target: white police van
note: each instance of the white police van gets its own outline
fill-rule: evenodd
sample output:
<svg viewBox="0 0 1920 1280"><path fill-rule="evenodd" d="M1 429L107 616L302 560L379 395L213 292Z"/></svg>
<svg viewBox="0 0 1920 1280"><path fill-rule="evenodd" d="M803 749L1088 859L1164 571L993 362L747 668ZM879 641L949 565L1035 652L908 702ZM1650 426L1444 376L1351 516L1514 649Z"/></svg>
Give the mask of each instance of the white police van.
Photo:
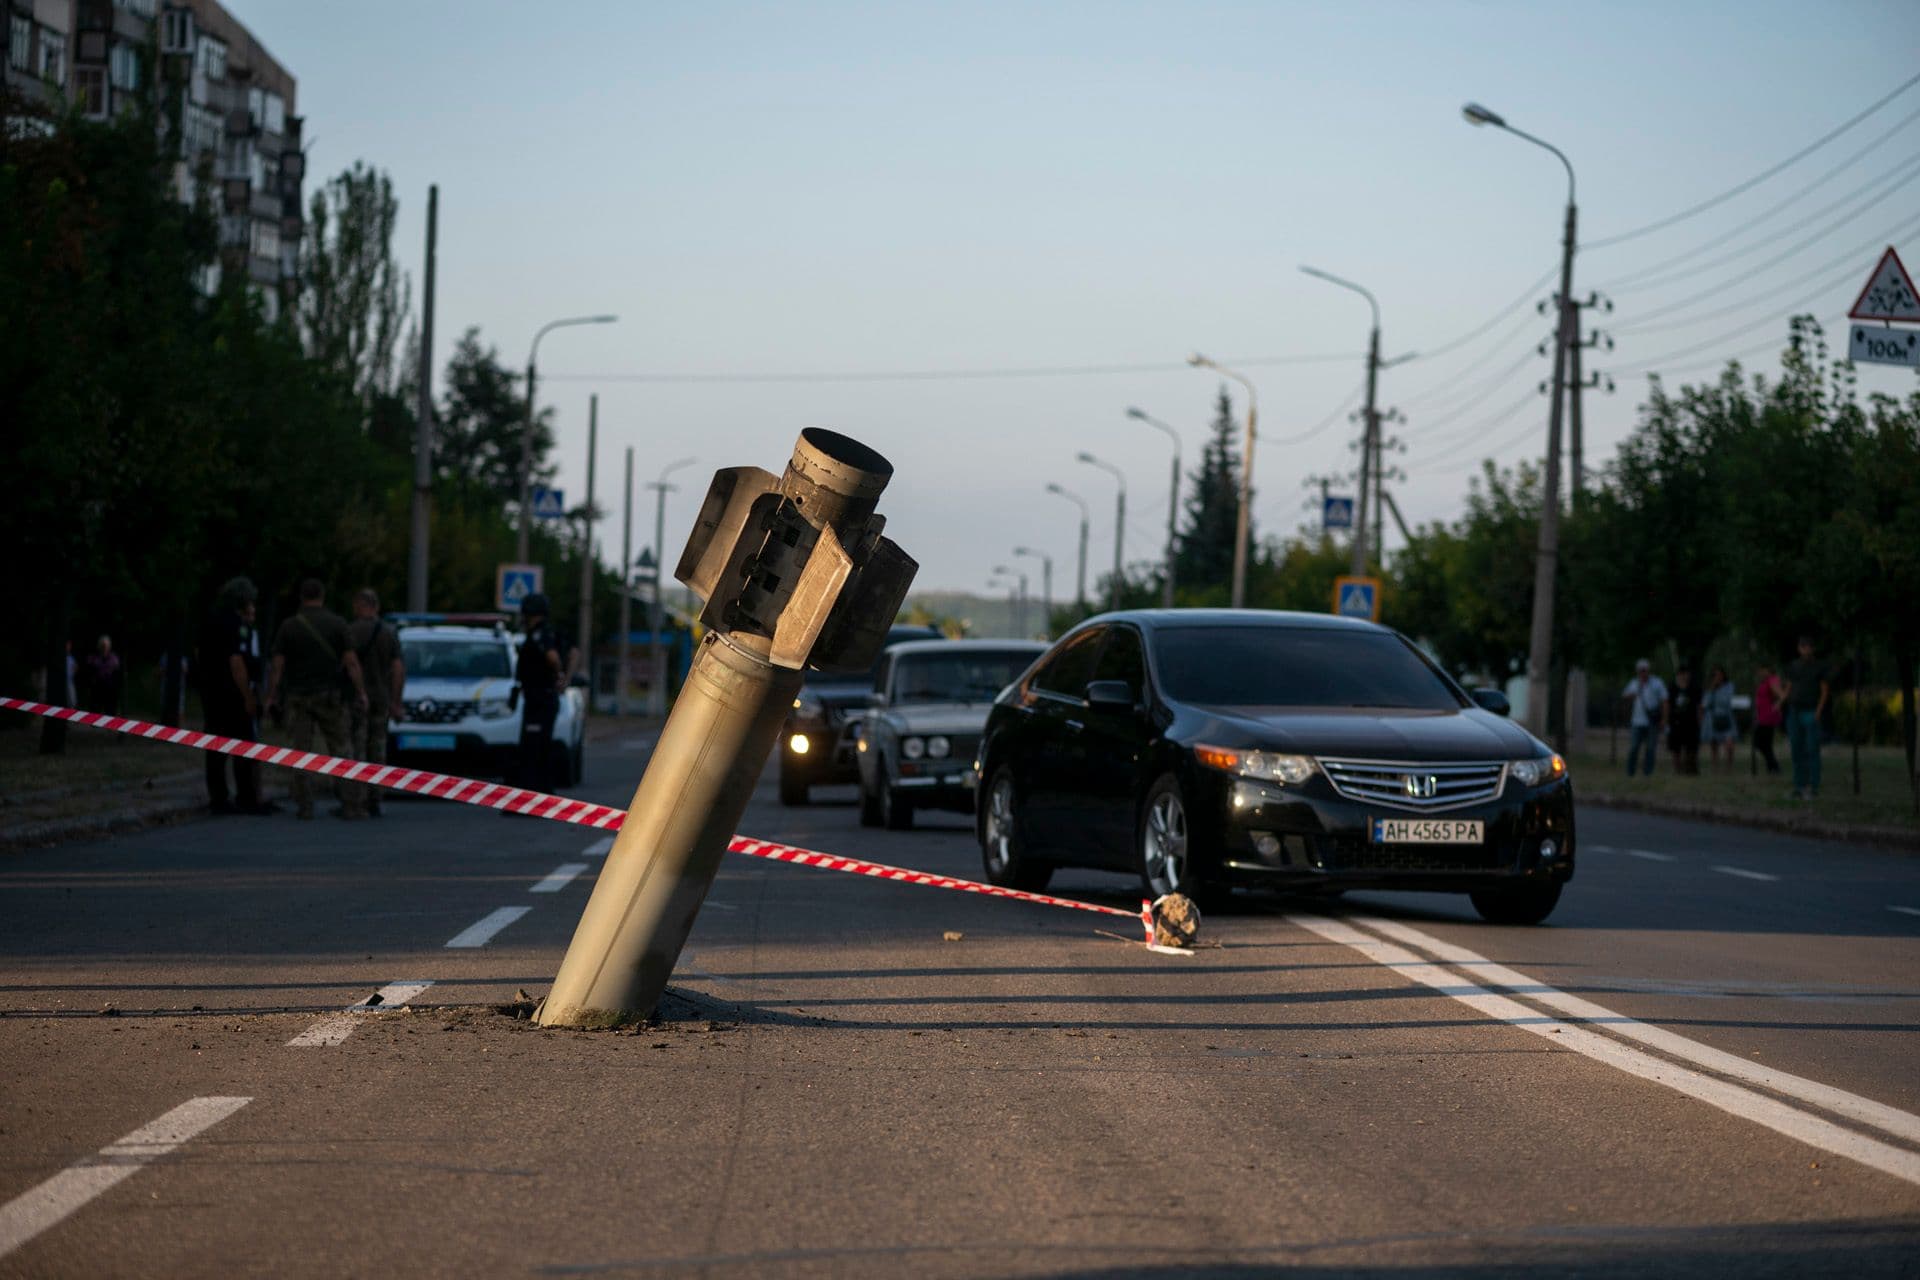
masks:
<svg viewBox="0 0 1920 1280"><path fill-rule="evenodd" d="M515 770L525 703L515 673L520 637L509 630L507 614L393 614L386 617L398 634L406 670L402 703L390 713L388 762L455 774L510 777ZM548 774L561 786L579 783L584 765L585 679L577 676L575 684L563 691L553 737L554 758Z"/></svg>

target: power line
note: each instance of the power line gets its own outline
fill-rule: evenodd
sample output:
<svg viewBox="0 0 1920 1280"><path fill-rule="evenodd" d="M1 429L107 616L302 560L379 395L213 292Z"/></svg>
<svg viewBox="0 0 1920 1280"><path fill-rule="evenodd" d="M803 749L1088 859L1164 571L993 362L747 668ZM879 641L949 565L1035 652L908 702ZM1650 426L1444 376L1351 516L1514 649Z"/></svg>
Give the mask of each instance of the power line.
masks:
<svg viewBox="0 0 1920 1280"><path fill-rule="evenodd" d="M1441 381L1399 399L1402 406L1410 406L1439 395L1443 400L1453 398L1442 394L1452 388L1508 349L1507 342L1517 333L1529 325L1538 322L1537 317L1523 312L1501 335L1498 340L1480 355Z"/></svg>
<svg viewBox="0 0 1920 1280"><path fill-rule="evenodd" d="M1850 221L1920 177L1920 153L1900 165L1802 218L1740 248L1704 263L1662 275L1652 269L1617 279L1602 287L1610 293L1630 293L1658 287L1705 272L1738 260L1844 208L1850 209L1840 221ZM1768 267L1816 243L1835 228L1829 226L1801 242L1788 254L1768 262ZM1864 201L1860 198L1873 188L1888 183L1887 189Z"/></svg>
<svg viewBox="0 0 1920 1280"><path fill-rule="evenodd" d="M1256 436L1256 443L1283 446L1299 443L1318 435L1340 418L1364 392L1365 384L1364 380L1330 412L1313 426L1303 432L1290 436L1276 437Z"/></svg>
<svg viewBox="0 0 1920 1280"><path fill-rule="evenodd" d="M1527 302L1544 286L1550 282L1559 269L1557 263L1531 283L1513 300L1476 328L1447 343L1421 351L1415 359L1422 361L1432 360L1450 353L1479 337Z"/></svg>
<svg viewBox="0 0 1920 1280"><path fill-rule="evenodd" d="M1530 388L1522 397L1493 416L1473 423L1473 431L1422 459L1421 467L1430 469L1433 462L1454 456L1464 447L1471 447L1477 438L1477 434L1509 420L1527 406L1538 402L1538 391Z"/></svg>
<svg viewBox="0 0 1920 1280"><path fill-rule="evenodd" d="M1677 213L1637 228L1580 245L1583 250L1594 250L1636 239L1689 219L1749 190L1779 173L1838 138L1920 82L1920 74L1916 74L1851 118L1769 169L1709 199Z"/></svg>
<svg viewBox="0 0 1920 1280"><path fill-rule="evenodd" d="M1444 412L1423 420L1419 428L1409 427L1408 435L1428 431L1454 421L1484 402L1504 387L1510 385L1511 376L1540 355L1537 348L1530 347L1512 364L1479 385L1471 398L1458 404ZM1428 438L1426 444L1453 438L1453 433L1444 433L1440 436Z"/></svg>
<svg viewBox="0 0 1920 1280"><path fill-rule="evenodd" d="M1655 274L1728 242L1763 223L1814 192L1822 190L1829 181L1877 148L1920 117L1920 110L1916 110L1866 146L1813 181L1763 212L1713 238L1673 256L1619 278L1624 282Z"/></svg>
<svg viewBox="0 0 1920 1280"><path fill-rule="evenodd" d="M543 374L544 380L671 384L778 383L870 383L1070 377L1189 371L1191 367L1185 361L1048 366L1028 366L880 371L802 372L665 373ZM1365 360L1365 353L1318 353L1223 359L1220 363L1243 366L1267 366L1330 363Z"/></svg>
<svg viewBox="0 0 1920 1280"><path fill-rule="evenodd" d="M1801 275L1733 304L1663 323L1648 322L1709 299L1722 290L1719 286L1645 313L1642 318L1630 324L1613 326L1611 332L1617 335L1657 332L1689 327L1720 316L1748 309L1778 295L1800 287L1816 278L1827 276L1837 268L1847 265L1847 275L1831 278L1825 288L1837 288L1858 271L1858 262L1870 255L1875 247L1892 241L1920 227L1920 216L1905 221L1874 237L1863 247L1851 249Z"/></svg>

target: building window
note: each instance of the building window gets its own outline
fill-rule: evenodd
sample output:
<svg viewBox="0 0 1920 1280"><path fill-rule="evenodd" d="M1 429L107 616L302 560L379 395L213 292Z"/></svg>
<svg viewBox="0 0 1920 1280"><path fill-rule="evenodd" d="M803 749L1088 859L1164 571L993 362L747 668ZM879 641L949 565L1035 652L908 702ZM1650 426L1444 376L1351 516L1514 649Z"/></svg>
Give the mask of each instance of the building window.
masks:
<svg viewBox="0 0 1920 1280"><path fill-rule="evenodd" d="M91 118L104 118L107 114L107 85L105 73L102 68L95 66L80 66L75 68L75 95L81 105L82 113Z"/></svg>
<svg viewBox="0 0 1920 1280"><path fill-rule="evenodd" d="M155 16L157 5L156 0L114 0L114 6L143 17L150 19Z"/></svg>
<svg viewBox="0 0 1920 1280"><path fill-rule="evenodd" d="M256 220L252 223L250 249L254 256L273 260L277 263L280 256L280 238L277 225L272 222Z"/></svg>
<svg viewBox="0 0 1920 1280"><path fill-rule="evenodd" d="M42 79L64 85L66 77L66 40L64 36L42 28L40 39L39 73Z"/></svg>
<svg viewBox="0 0 1920 1280"><path fill-rule="evenodd" d="M114 44L109 55L109 72L111 84L117 89L132 91L140 88L140 60L138 52L133 46L125 44Z"/></svg>
<svg viewBox="0 0 1920 1280"><path fill-rule="evenodd" d="M162 51L169 53L192 53L195 46L195 31L193 13L189 8L168 8L163 15L163 26Z"/></svg>
<svg viewBox="0 0 1920 1280"><path fill-rule="evenodd" d="M264 94L264 115L263 126L266 131L276 134L282 134L285 130L285 103L280 94L269 91Z"/></svg>
<svg viewBox="0 0 1920 1280"><path fill-rule="evenodd" d="M11 68L24 71L31 65L32 25L31 19L19 14L10 14L10 38L8 63Z"/></svg>
<svg viewBox="0 0 1920 1280"><path fill-rule="evenodd" d="M226 74L227 46L221 41L208 37L202 37L199 43L198 58L198 71L210 80L225 80Z"/></svg>

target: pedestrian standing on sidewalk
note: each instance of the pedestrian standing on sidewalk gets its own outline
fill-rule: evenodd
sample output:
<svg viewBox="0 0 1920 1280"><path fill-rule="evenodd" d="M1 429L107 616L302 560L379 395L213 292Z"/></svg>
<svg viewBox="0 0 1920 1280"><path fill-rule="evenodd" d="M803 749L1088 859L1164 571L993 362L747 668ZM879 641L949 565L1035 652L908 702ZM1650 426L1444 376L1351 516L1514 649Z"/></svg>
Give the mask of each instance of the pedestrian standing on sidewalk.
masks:
<svg viewBox="0 0 1920 1280"><path fill-rule="evenodd" d="M1711 767L1731 774L1738 735L1734 707L1735 688L1724 667L1716 665L1710 669L1707 685L1702 698L1702 736L1708 747Z"/></svg>
<svg viewBox="0 0 1920 1280"><path fill-rule="evenodd" d="M348 697L363 711L368 701L362 673L345 621L324 607L325 587L318 579L306 579L300 586L300 611L282 623L275 637L266 698L271 713L281 708L280 694L285 693L284 712L294 749L309 752L317 734L326 753L344 758L350 755ZM363 784L340 782L341 804L335 815L347 819L366 818ZM293 770L292 788L299 819L313 818L312 780L306 770Z"/></svg>
<svg viewBox="0 0 1920 1280"><path fill-rule="evenodd" d="M1821 781L1821 717L1827 707L1830 695L1830 674L1825 663L1815 656L1815 645L1810 637L1802 636L1797 644L1798 658L1785 669L1783 699L1793 770L1793 798L1803 800L1817 799Z"/></svg>
<svg viewBox="0 0 1920 1280"><path fill-rule="evenodd" d="M114 652L111 637L104 634L98 637L94 651L87 656L78 673L85 690L86 710L102 714L116 715L120 713L123 679L123 667L120 657Z"/></svg>
<svg viewBox="0 0 1920 1280"><path fill-rule="evenodd" d="M516 675L521 687L523 711L517 786L534 791L549 791L554 756L553 735L558 713L561 690L565 687L567 643L549 620L550 604L543 592L526 595L522 604L524 637L519 650Z"/></svg>
<svg viewBox="0 0 1920 1280"><path fill-rule="evenodd" d="M405 677L403 654L393 627L381 619L378 595L369 587L356 592L353 603L354 621L348 626L353 648L361 669L367 696L365 708L356 706L350 709L351 754L361 760L377 764L386 763L389 720L393 710L402 705ZM382 788L369 788L367 811L372 818L382 816Z"/></svg>
<svg viewBox="0 0 1920 1280"><path fill-rule="evenodd" d="M1671 695L1668 731L1668 744L1673 755L1676 772L1682 775L1697 775L1701 728L1701 697L1691 669L1684 665L1676 670L1674 687Z"/></svg>
<svg viewBox="0 0 1920 1280"><path fill-rule="evenodd" d="M1631 701L1630 742L1626 765L1627 777L1635 776L1637 759L1644 748L1644 773L1650 778L1655 770L1660 733L1668 712L1668 692L1663 682L1652 673L1649 660L1642 659L1637 662L1635 676L1623 691L1622 697Z"/></svg>
<svg viewBox="0 0 1920 1280"><path fill-rule="evenodd" d="M1754 726L1752 747L1764 762L1769 775L1777 775L1781 770L1774 751L1775 732L1783 723L1782 682L1771 666L1763 664L1757 667L1754 700Z"/></svg>
<svg viewBox="0 0 1920 1280"><path fill-rule="evenodd" d="M193 668L200 679L205 732L246 741L258 741L259 683L262 668L259 638L254 624L257 590L247 577L235 577L223 585L217 603L203 625ZM275 812L274 806L260 798L258 763L220 752L204 752L209 805L212 813L263 815ZM233 797L230 801L227 778L230 761L234 784Z"/></svg>

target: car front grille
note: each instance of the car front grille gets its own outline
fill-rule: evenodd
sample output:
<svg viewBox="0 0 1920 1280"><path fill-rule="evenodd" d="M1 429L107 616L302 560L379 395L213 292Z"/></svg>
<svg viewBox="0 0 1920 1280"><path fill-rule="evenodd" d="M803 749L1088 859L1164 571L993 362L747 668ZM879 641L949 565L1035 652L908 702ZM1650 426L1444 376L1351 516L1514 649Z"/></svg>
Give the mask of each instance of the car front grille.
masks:
<svg viewBox="0 0 1920 1280"><path fill-rule="evenodd" d="M1320 837L1312 842L1309 858L1318 869L1331 872L1349 871L1486 872L1509 870L1513 863L1513 851L1489 844L1433 845L1373 844L1360 837Z"/></svg>
<svg viewBox="0 0 1920 1280"><path fill-rule="evenodd" d="M436 699L421 699L404 703L404 722L424 724L440 724L455 723L475 715L478 704L471 700L453 701L444 701Z"/></svg>
<svg viewBox="0 0 1920 1280"><path fill-rule="evenodd" d="M1317 761L1334 789L1347 799L1420 812L1432 812L1476 803L1497 797L1503 784L1506 766L1502 761L1430 763L1323 759Z"/></svg>

